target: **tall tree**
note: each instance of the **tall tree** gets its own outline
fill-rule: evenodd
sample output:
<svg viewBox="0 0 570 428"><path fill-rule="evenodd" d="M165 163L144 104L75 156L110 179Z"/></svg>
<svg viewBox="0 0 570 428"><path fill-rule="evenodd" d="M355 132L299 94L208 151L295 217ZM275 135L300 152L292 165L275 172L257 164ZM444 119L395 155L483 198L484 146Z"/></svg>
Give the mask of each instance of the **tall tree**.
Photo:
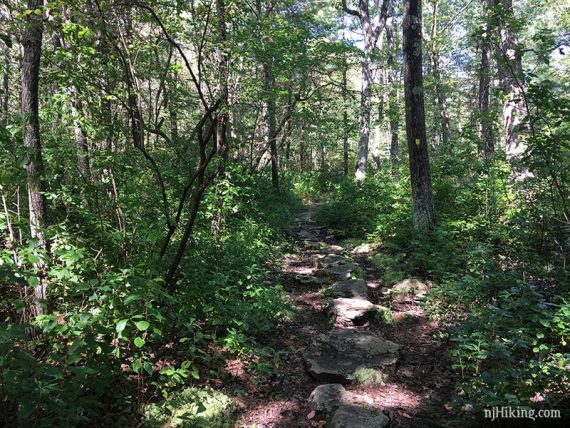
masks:
<svg viewBox="0 0 570 428"><path fill-rule="evenodd" d="M434 212L428 148L426 133L422 63L422 23L421 0L404 0L403 37L403 53L406 123L406 131L409 154L409 159L413 206L413 226L416 231L431 229L434 225Z"/></svg>
<svg viewBox="0 0 570 428"><path fill-rule="evenodd" d="M441 134L441 140L444 146L448 146L451 136L450 116L448 108L442 80L442 76L440 64L440 48L438 45L439 34L438 33L438 13L440 0L433 0L431 5L432 11L430 35L424 32L424 37L426 41L432 73L435 85L435 89L440 118Z"/></svg>
<svg viewBox="0 0 570 428"><path fill-rule="evenodd" d="M517 31L517 24L514 13L512 0L490 0L493 6L494 19L496 23L495 34L497 40L495 51L499 74L500 86L504 96L503 111L503 128L507 159L516 164L526 147L522 141L521 125L525 110L523 101L525 88L522 66L522 56Z"/></svg>
<svg viewBox="0 0 570 428"><path fill-rule="evenodd" d="M389 88L389 111L388 111L390 131L390 161L393 175L397 174L399 163L399 140L398 129L399 123L398 92L394 56L395 50L393 24L393 17L391 16L387 19L386 26L387 50L387 81ZM390 15L393 15L393 3L390 6Z"/></svg>
<svg viewBox="0 0 570 428"><path fill-rule="evenodd" d="M492 131L492 124L490 108L490 100L491 78L490 68L491 58L491 39L490 35L492 27L490 22L489 11L489 5L494 0L483 0L485 8L485 27L480 38L481 42L479 48L481 57L480 61L479 72L478 105L478 110L480 118L479 139L479 145L478 149L480 157L488 157L494 153L495 148L494 139Z"/></svg>
<svg viewBox="0 0 570 428"><path fill-rule="evenodd" d="M43 29L42 17L43 13L43 0L28 0L27 7L32 13L27 14L25 26L22 36L23 53L21 67L21 109L24 122L23 142L27 155L27 186L29 206L29 223L32 238L37 239L39 248L45 251L49 250L44 228L47 223L47 202L44 194L45 186L42 175L44 170L40 135L39 108L39 79ZM45 263L40 256L37 265L39 276L39 283L34 288L31 312L32 316L43 313L41 302L47 298L47 279L45 273ZM36 10L42 11L37 15Z"/></svg>
<svg viewBox="0 0 570 428"><path fill-rule="evenodd" d="M369 0L360 0L358 6L358 10L348 7L346 0L342 0L342 5L344 12L359 19L360 26L364 34L364 54L362 62L362 73L361 96L359 138L357 154L357 159L356 180L362 180L365 178L368 159L370 132L371 102L371 85L373 81L371 63L371 55L376 47L379 37L383 30L387 19L388 11L390 0L384 0L380 8L378 23L374 27L370 12ZM380 0L376 0L377 7Z"/></svg>

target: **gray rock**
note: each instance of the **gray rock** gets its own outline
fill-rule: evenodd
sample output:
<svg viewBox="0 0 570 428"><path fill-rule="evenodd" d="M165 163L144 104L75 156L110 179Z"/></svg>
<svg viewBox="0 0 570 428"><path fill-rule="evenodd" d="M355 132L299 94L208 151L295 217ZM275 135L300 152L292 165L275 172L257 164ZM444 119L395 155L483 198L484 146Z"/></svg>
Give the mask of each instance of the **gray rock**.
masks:
<svg viewBox="0 0 570 428"><path fill-rule="evenodd" d="M334 276L340 279L349 279L353 270L355 269L355 264L349 259L340 255L336 254L328 254L328 255L317 260L317 266L322 269L319 273L322 275Z"/></svg>
<svg viewBox="0 0 570 428"><path fill-rule="evenodd" d="M361 298L366 299L368 296L368 286L366 280L347 280L339 281L333 284L331 288L333 297L356 298Z"/></svg>
<svg viewBox="0 0 570 428"><path fill-rule="evenodd" d="M337 298L333 300L331 308L331 313L335 324L344 325L355 325L357 326L365 324L368 319L372 318L377 307L377 306L362 298Z"/></svg>
<svg viewBox="0 0 570 428"><path fill-rule="evenodd" d="M311 275L300 275L296 276L297 280L302 284L307 285L313 285L311 284L317 285L321 284L322 280L321 279Z"/></svg>
<svg viewBox="0 0 570 428"><path fill-rule="evenodd" d="M406 279L396 284L387 291L388 294L393 302L400 303L411 302L425 297L429 289L428 285L416 279Z"/></svg>
<svg viewBox="0 0 570 428"><path fill-rule="evenodd" d="M346 391L342 385L338 384L323 384L314 389L309 398L309 404L310 408L323 414L328 415L342 405L358 404L360 403L372 405L373 401L368 397L356 394Z"/></svg>
<svg viewBox="0 0 570 428"><path fill-rule="evenodd" d="M327 424L327 428L382 428L388 426L389 422L389 418L383 414L379 409L368 409L360 406L352 405L342 405L332 414Z"/></svg>
<svg viewBox="0 0 570 428"><path fill-rule="evenodd" d="M341 253L346 251L344 247L338 245L328 244L325 247L326 250L332 252L337 253Z"/></svg>
<svg viewBox="0 0 570 428"><path fill-rule="evenodd" d="M354 373L363 368L381 368L393 365L397 360L400 346L393 342L383 339L371 332L341 329L334 329L327 334L319 334L305 353L304 357L308 373L317 381L329 383L348 383L355 379Z"/></svg>
<svg viewBox="0 0 570 428"><path fill-rule="evenodd" d="M301 240L312 241L318 241L318 238L316 234L309 230L303 229L298 232L298 236Z"/></svg>
<svg viewBox="0 0 570 428"><path fill-rule="evenodd" d="M354 248L352 251L353 254L367 254L371 252L371 249L369 244L365 243Z"/></svg>

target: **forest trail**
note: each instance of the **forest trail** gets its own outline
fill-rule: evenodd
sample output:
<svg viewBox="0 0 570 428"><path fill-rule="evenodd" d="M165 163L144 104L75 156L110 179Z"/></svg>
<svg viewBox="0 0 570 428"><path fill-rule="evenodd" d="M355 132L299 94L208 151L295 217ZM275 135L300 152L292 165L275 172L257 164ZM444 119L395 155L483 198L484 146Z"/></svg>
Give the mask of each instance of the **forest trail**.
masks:
<svg viewBox="0 0 570 428"><path fill-rule="evenodd" d="M341 247L331 232L313 220L317 205L309 205L298 215L294 232L298 244L295 252L284 256L278 280L283 284L298 312L294 321L280 326L265 342L281 354L279 367L272 374L250 386L248 398L243 399L243 411L237 426L262 428L293 427L420 427L439 426L446 413L445 406L450 393L449 364L444 356L444 345L432 338L437 325L427 320L415 297L424 291L423 284L413 279L403 281L390 289L384 288L380 280L382 271L369 263L371 248L365 244L352 249Z"/></svg>

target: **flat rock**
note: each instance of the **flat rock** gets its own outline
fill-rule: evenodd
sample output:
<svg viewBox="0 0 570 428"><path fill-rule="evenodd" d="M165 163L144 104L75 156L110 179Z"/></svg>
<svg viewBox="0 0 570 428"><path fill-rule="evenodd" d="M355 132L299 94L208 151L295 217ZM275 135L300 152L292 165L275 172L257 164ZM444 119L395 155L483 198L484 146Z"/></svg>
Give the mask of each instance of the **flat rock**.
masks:
<svg viewBox="0 0 570 428"><path fill-rule="evenodd" d="M379 409L370 409L354 405L342 405L336 409L329 419L327 426L329 428L382 428L388 426L389 422L389 418L383 414Z"/></svg>
<svg viewBox="0 0 570 428"><path fill-rule="evenodd" d="M356 298L361 298L365 299L368 298L368 286L366 281L358 279L359 280L350 279L352 280L344 280L336 282L332 285L331 289L333 297Z"/></svg>
<svg viewBox="0 0 570 428"><path fill-rule="evenodd" d="M297 235L298 235L299 239L309 241L318 241L318 239L317 235L312 232L313 231L302 229L304 230L300 230Z"/></svg>
<svg viewBox="0 0 570 428"><path fill-rule="evenodd" d="M364 243L354 248L352 251L353 254L367 254L371 252L371 249L370 244Z"/></svg>
<svg viewBox="0 0 570 428"><path fill-rule="evenodd" d="M317 381L329 383L348 383L355 379L354 373L359 369L368 368L380 368L390 366L397 362L400 345L384 339L369 331L364 331L341 329L334 329L328 333L318 335L305 353L304 357L308 373Z"/></svg>
<svg viewBox="0 0 570 428"><path fill-rule="evenodd" d="M321 284L322 280L320 278L310 275L300 275L296 276L296 278L301 284L308 285L317 285Z"/></svg>
<svg viewBox="0 0 570 428"><path fill-rule="evenodd" d="M327 245L323 248L332 253L341 253L346 251L347 250L343 247L338 245L330 244L325 244Z"/></svg>
<svg viewBox="0 0 570 428"><path fill-rule="evenodd" d="M342 405L359 404L373 405L373 401L371 398L346 391L344 387L340 384L323 384L314 389L309 398L309 405L311 409L326 415L328 415Z"/></svg>
<svg viewBox="0 0 570 428"><path fill-rule="evenodd" d="M356 266L350 259L341 255L335 254L329 254L317 260L317 266L321 268L320 274L323 275L334 276L340 279L350 279L352 272Z"/></svg>
<svg viewBox="0 0 570 428"><path fill-rule="evenodd" d="M393 302L400 303L411 302L425 297L429 289L428 285L414 278L401 281L390 288L387 292Z"/></svg>
<svg viewBox="0 0 570 428"><path fill-rule="evenodd" d="M335 324L346 325L357 325L357 326L365 324L367 320L373 316L375 310L377 309L377 305L375 305L363 298L337 298L332 301L331 311Z"/></svg>

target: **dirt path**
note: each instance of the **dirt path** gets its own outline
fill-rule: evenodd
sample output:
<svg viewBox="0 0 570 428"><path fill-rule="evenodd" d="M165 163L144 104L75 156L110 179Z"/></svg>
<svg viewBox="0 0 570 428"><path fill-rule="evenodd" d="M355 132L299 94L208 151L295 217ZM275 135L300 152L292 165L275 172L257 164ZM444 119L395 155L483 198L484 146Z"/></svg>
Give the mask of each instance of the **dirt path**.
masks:
<svg viewBox="0 0 570 428"><path fill-rule="evenodd" d="M431 338L436 326L428 321L410 293L397 294L387 300L386 290L379 279L382 272L371 265L367 247L360 247L352 252L335 244L335 238L313 220L315 206L309 206L298 216L295 233L299 243L296 252L285 256L278 280L286 289L297 308L298 315L293 322L280 326L265 339L265 344L278 351L278 368L262 379L248 381L238 361L235 367L229 367L240 381L245 394L238 400L242 405L241 415L237 426L262 428L285 427L341 427L347 420L352 428L373 426L408 427L440 426L446 412L444 407L450 391L448 364L441 344ZM378 322L386 314L378 304L391 308L393 323ZM353 378L360 368L365 368L364 377ZM309 404L309 397L318 385L329 384L318 389ZM337 391L331 401L331 390Z"/></svg>

